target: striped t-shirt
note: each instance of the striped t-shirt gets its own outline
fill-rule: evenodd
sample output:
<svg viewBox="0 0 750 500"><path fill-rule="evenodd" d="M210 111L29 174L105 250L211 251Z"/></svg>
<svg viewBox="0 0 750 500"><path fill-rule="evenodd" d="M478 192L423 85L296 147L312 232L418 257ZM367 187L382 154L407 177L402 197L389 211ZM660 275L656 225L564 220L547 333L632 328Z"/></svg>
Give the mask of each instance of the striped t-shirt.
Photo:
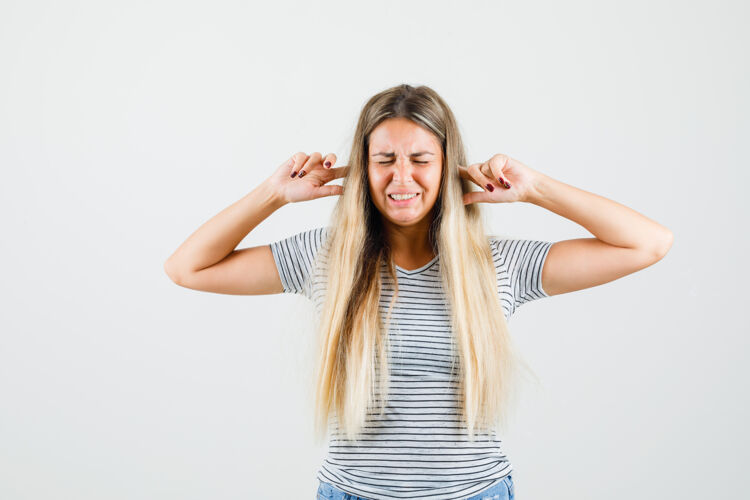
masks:
<svg viewBox="0 0 750 500"><path fill-rule="evenodd" d="M392 350L389 354L390 392L383 419L377 412L369 413L360 439L354 444L339 433L336 416L332 415L327 455L316 477L350 494L370 499L417 499L450 500L464 499L492 487L513 471L495 432L475 432L475 442L468 441L468 432L460 421L457 377L450 364L458 363L458 353L451 333L449 312L440 279L439 255L420 268L408 270L395 266L399 292L393 307L388 335ZM542 288L541 271L552 242L488 237L495 265L499 296L507 320L521 304L548 296ZM295 234L270 245L285 293L303 294L312 301L319 314L324 301L327 266L324 243L330 232L328 227L320 227ZM384 278L380 302L381 319L384 324L393 289ZM322 259L322 269L314 276L310 276L315 258ZM385 279L387 271L384 263L380 271Z"/></svg>

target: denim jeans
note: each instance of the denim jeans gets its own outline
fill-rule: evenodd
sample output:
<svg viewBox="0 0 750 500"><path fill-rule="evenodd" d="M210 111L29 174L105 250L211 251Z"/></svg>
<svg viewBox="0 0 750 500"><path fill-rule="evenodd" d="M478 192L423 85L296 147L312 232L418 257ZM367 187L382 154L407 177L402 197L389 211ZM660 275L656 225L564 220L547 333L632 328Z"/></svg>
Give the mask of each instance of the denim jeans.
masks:
<svg viewBox="0 0 750 500"><path fill-rule="evenodd" d="M490 488L482 492L466 498L465 500L514 500L514 486L511 473L506 476L503 480ZM338 489L329 483L321 481L317 493L316 500L368 500L368 499L344 492Z"/></svg>

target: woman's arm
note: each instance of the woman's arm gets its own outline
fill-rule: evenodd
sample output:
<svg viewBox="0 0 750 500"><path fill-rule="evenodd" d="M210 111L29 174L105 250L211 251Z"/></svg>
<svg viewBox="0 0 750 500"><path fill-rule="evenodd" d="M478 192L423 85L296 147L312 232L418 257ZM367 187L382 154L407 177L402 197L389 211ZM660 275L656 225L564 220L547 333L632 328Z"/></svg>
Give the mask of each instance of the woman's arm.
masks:
<svg viewBox="0 0 750 500"><path fill-rule="evenodd" d="M248 277L255 276L256 289L259 282L269 283L273 281L275 269L270 251L260 247L249 248L234 252L238 244L257 226L285 203L268 182L263 182L242 198L220 212L202 225L182 243L164 264L165 273L176 283L189 288L228 293L240 293L237 283L231 286L238 289L233 292L218 289L223 285L227 286L233 274L236 280L242 276ZM202 274L208 278L210 273L213 286L199 286L198 281L207 282L204 278L196 279L199 273L216 265L223 260L228 264L223 269L215 268L214 272ZM268 287L267 294L273 289L278 292L281 288L279 279L278 286ZM248 273L242 273L243 267Z"/></svg>
<svg viewBox="0 0 750 500"><path fill-rule="evenodd" d="M318 151L310 155L300 152L278 167L275 173L238 201L229 206L206 222L184 241L164 264L165 271L172 281L183 287L209 292L242 295L254 295L283 293L282 283L269 244L234 250L244 237L276 210L288 203L299 202L342 193L342 185L325 185L331 180L345 176L348 167L331 168L336 159L335 154L328 154L324 159Z"/></svg>
<svg viewBox="0 0 750 500"><path fill-rule="evenodd" d="M274 212L285 204L276 191L271 188L267 182L263 182L242 198L226 208L199 227L194 233L189 236L165 262L165 271L171 277L198 271L211 266L223 259L256 227Z"/></svg>
<svg viewBox="0 0 750 500"><path fill-rule="evenodd" d="M579 224L596 237L556 241L549 250L542 273L542 286L548 295L560 294L604 284L647 267L660 260L669 250L673 241L673 234L669 229L633 210L616 202L556 180L540 172L533 171L532 178L521 200L540 206Z"/></svg>
<svg viewBox="0 0 750 500"><path fill-rule="evenodd" d="M604 284L649 266L660 260L672 246L673 236L670 230L627 207L601 196L576 188L545 175L504 154L497 154L485 162L459 167L459 175L484 189L464 193L464 204L480 202L503 203L522 201L538 205L581 225L596 237L557 241L551 245L542 269L542 287L549 296Z"/></svg>
<svg viewBox="0 0 750 500"><path fill-rule="evenodd" d="M650 252L657 260L665 255L672 243L672 234L670 230L630 208L601 196L583 190L556 180L540 172L535 172L530 188L522 201L532 203L551 211L581 225L603 242L614 246Z"/></svg>

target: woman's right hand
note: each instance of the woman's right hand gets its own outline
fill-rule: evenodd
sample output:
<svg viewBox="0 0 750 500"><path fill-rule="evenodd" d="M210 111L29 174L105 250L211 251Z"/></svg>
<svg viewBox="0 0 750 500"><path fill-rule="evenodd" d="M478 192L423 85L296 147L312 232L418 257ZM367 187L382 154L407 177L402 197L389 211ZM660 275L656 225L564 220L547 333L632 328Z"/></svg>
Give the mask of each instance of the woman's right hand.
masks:
<svg viewBox="0 0 750 500"><path fill-rule="evenodd" d="M280 166L268 180L281 199L287 203L311 200L326 196L340 195L344 192L342 186L333 184L325 185L334 179L343 177L348 173L349 166L333 168L337 158L335 154L330 153L324 159L318 151L308 155L302 152L298 152ZM327 167L324 162L330 162Z"/></svg>

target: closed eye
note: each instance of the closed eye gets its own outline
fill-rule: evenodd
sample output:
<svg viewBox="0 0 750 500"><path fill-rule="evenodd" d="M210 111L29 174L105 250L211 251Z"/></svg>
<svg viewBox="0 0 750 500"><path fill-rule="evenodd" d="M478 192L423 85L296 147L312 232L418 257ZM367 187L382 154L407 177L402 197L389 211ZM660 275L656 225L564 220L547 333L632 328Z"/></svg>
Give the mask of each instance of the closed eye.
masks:
<svg viewBox="0 0 750 500"><path fill-rule="evenodd" d="M430 162L424 161L414 161L414 163L422 164L426 164ZM393 162L391 161L387 162L378 162L378 164L389 164Z"/></svg>

